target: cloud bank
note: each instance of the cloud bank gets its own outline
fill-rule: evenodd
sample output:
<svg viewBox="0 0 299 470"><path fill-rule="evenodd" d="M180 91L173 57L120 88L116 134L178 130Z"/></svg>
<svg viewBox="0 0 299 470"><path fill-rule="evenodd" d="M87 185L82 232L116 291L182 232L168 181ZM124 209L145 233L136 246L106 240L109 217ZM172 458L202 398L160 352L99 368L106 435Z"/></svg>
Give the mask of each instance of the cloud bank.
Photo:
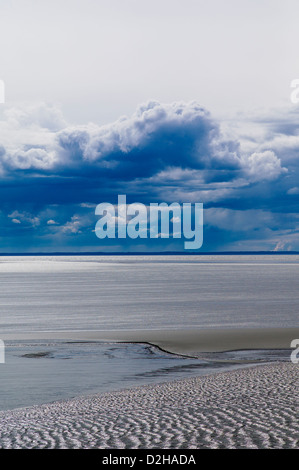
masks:
<svg viewBox="0 0 299 470"><path fill-rule="evenodd" d="M233 249L276 249L282 245L285 249L299 249L298 232L298 172L299 128L295 125L297 113L281 121L276 117L258 123L259 131L254 133L254 118L250 123L243 120L241 132L236 125L232 131L223 133L221 125L197 102L163 104L156 101L150 101L139 106L131 117L123 116L113 123L101 127L94 123L78 126L68 124L59 109L51 105L41 104L4 109L0 125L0 219L2 223L2 243L9 251L68 249L102 249L93 232L95 223L94 206L101 202L117 203L117 194L127 194L128 202L204 202L206 218L203 251ZM158 249L170 249L172 242L168 245Z"/></svg>

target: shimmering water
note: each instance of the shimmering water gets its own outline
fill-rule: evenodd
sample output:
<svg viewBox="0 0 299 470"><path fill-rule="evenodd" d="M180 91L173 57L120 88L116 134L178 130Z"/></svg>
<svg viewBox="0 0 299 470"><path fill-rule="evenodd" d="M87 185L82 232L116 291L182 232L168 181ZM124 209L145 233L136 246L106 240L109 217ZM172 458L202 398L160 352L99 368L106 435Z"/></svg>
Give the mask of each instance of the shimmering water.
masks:
<svg viewBox="0 0 299 470"><path fill-rule="evenodd" d="M38 332L48 331L55 332L69 330L79 331L90 330L162 329L260 327L298 327L299 298L299 256L171 256L41 257L0 257L0 334ZM148 345L132 344L74 343L62 341L12 341L6 342L6 364L0 364L0 409L9 409L68 398L85 393L94 393L161 381L166 381L197 374L203 374L262 361L288 359L288 351L259 351L213 354L197 359L179 357L164 353Z"/></svg>
<svg viewBox="0 0 299 470"><path fill-rule="evenodd" d="M72 330L148 329L210 327L226 328L231 327L294 327L298 325L299 290L299 256L276 256L213 256L147 257L141 256L105 257L48 257L0 258L0 302L1 310L0 333L13 332Z"/></svg>

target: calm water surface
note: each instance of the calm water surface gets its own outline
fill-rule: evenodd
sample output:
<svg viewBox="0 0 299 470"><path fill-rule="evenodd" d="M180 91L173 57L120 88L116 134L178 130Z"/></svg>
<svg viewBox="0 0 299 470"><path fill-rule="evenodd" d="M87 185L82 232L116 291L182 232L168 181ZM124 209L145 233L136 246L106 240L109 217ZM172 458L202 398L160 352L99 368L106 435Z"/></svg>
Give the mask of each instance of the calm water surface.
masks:
<svg viewBox="0 0 299 470"><path fill-rule="evenodd" d="M299 256L267 256L127 256L21 257L0 257L0 334L38 332L42 335L42 331L85 330L158 329L257 327L298 327L299 298ZM256 363L277 360L289 360L289 351L248 351L205 355L199 359L182 358L165 353L146 345L134 344L73 343L62 341L10 341L6 343L6 364L0 364L0 410L10 409L64 399L83 394L114 390L131 386L177 379L195 374L200 375Z"/></svg>
<svg viewBox="0 0 299 470"><path fill-rule="evenodd" d="M276 256L196 256L146 257L142 256L104 257L50 257L0 258L0 303L1 309L0 332L15 332L77 330L188 328L233 327L294 327L298 325L299 289L299 256Z"/></svg>

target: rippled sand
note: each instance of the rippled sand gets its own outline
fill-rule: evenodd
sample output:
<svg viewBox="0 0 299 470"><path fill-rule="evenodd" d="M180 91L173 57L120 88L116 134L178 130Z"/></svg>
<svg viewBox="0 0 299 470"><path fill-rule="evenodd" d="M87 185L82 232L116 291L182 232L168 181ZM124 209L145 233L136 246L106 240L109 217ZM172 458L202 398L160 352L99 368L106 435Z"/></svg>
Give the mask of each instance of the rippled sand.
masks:
<svg viewBox="0 0 299 470"><path fill-rule="evenodd" d="M279 363L270 365L261 366L151 386L144 386L117 392L78 398L63 402L0 413L0 448L6 448L168 448L298 448L299 427L298 422L298 365L287 363Z"/></svg>

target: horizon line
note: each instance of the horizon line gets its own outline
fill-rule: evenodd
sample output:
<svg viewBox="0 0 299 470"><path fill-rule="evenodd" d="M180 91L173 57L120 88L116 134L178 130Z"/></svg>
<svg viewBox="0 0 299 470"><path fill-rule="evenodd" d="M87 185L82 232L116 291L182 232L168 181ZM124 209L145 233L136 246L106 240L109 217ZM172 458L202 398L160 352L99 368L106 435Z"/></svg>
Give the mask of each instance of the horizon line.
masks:
<svg viewBox="0 0 299 470"><path fill-rule="evenodd" d="M299 251L272 251L261 250L257 251L210 251L206 252L192 251L193 252L187 251L177 251L137 252L103 252L89 251L81 252L71 251L33 252L15 252L17 253L9 252L0 252L0 256L50 256L48 255L56 256L80 256L136 256L147 256L170 255L186 255L190 256L199 255L264 255L299 255Z"/></svg>

